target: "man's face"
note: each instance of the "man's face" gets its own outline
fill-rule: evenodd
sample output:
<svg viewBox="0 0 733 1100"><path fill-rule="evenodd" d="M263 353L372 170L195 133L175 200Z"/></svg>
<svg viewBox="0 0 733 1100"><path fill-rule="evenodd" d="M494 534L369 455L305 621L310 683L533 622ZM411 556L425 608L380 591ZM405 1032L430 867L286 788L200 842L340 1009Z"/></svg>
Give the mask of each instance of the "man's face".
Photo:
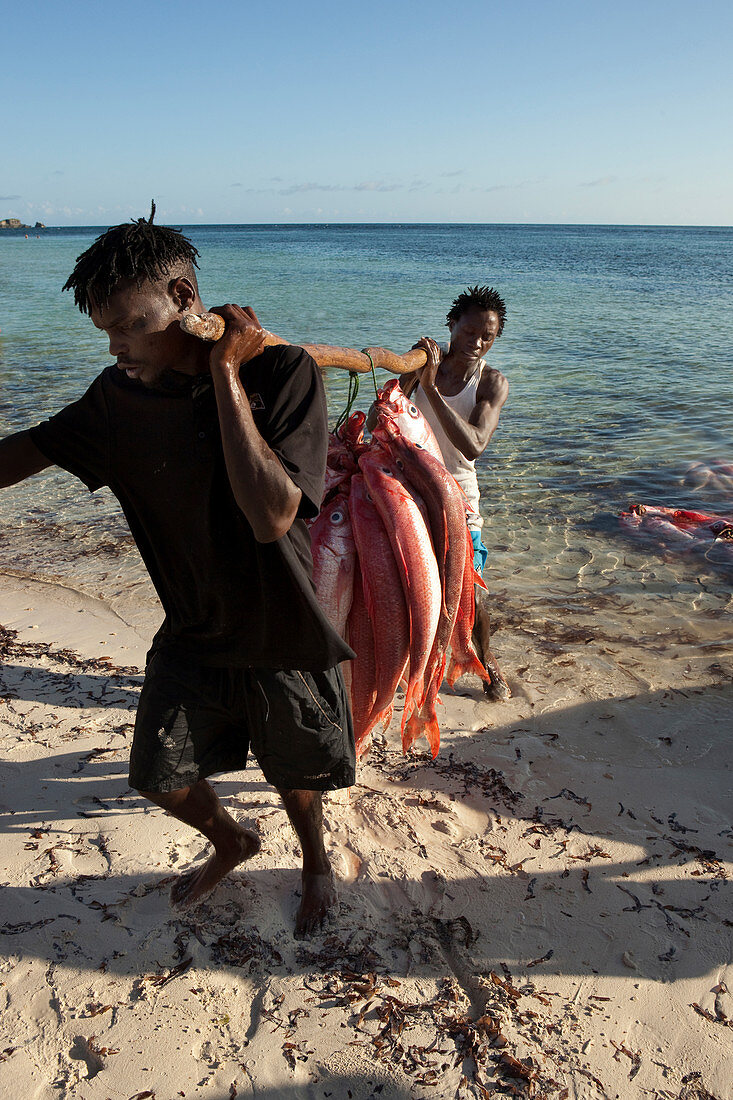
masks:
<svg viewBox="0 0 733 1100"><path fill-rule="evenodd" d="M482 358L490 350L498 333L500 322L498 314L494 311L472 307L462 313L458 320L449 324L451 336L450 347L451 354L456 358L467 363Z"/></svg>
<svg viewBox="0 0 733 1100"><path fill-rule="evenodd" d="M167 371L185 369L189 340L179 327L180 307L168 291L168 282L146 283L139 289L133 284L120 287L114 292L103 309L94 306L89 313L95 326L106 334L109 340L109 352L117 361L117 366L131 378L139 380L145 386L154 386Z"/></svg>

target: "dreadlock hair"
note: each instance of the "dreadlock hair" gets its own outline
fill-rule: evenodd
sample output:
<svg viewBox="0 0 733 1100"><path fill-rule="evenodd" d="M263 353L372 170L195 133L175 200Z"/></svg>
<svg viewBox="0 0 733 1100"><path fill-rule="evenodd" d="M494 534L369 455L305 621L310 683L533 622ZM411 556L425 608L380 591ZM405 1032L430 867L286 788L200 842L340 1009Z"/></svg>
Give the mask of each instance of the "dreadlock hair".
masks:
<svg viewBox="0 0 733 1100"><path fill-rule="evenodd" d="M492 288L477 285L468 289L456 297L447 315L446 325L458 321L461 316L470 309L474 308L484 311L493 311L497 313L499 320L499 325L497 337L501 336L504 329L506 314L506 306L502 297Z"/></svg>
<svg viewBox="0 0 733 1100"><path fill-rule="evenodd" d="M179 230L152 224L156 208L153 201L149 220L143 218L110 228L77 258L74 270L65 283L63 290L73 290L76 304L81 311L88 314L92 305L104 309L118 284L133 280L139 290L145 281L154 282L180 267L196 286L194 268L198 251Z"/></svg>

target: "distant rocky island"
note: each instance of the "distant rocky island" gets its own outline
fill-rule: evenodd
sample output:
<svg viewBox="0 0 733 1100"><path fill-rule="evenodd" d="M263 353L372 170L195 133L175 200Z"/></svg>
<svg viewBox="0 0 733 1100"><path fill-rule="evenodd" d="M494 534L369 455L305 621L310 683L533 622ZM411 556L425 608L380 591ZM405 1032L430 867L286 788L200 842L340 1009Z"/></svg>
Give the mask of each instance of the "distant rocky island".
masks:
<svg viewBox="0 0 733 1100"><path fill-rule="evenodd" d="M29 228L40 229L47 227L39 221L37 221L33 227L23 223L17 218L0 219L0 229L31 229Z"/></svg>

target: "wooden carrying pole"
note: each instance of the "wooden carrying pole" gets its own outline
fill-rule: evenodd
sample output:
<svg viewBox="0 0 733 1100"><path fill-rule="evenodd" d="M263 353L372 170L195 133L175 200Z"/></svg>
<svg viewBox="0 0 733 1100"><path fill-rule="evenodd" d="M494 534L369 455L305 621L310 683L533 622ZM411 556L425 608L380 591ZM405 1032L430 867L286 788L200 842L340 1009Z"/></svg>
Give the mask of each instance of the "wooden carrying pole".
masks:
<svg viewBox="0 0 733 1100"><path fill-rule="evenodd" d="M318 344L302 344L303 349L308 352L320 368L335 368L366 374L373 368L380 368L394 374L408 373L424 366L427 360L426 352L422 349L413 349L401 355L381 347L370 347L360 351L352 348ZM218 340L224 333L224 320L217 314L206 313L201 315L185 313L180 323L185 332L211 342ZM287 345L291 343L264 329L264 346Z"/></svg>

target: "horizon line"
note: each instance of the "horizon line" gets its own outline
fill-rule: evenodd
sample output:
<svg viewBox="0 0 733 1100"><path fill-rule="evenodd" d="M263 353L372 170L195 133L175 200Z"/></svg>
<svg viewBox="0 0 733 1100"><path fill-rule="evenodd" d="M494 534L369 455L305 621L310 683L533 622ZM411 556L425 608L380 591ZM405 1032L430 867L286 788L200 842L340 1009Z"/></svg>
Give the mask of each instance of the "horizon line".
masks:
<svg viewBox="0 0 733 1100"><path fill-rule="evenodd" d="M457 226L542 228L627 228L672 229L732 229L733 224L713 223L655 223L633 222L542 222L522 221L518 222L442 221L407 221L403 220L379 221L328 221L316 220L310 221L199 222L180 222L182 226L207 228L214 227L285 227L304 226L308 227L353 226L406 227L434 227ZM4 232L19 232L25 229L91 229L106 228L110 225L127 223L91 223L83 223L28 225L24 224L19 227L2 226ZM10 217L1 220L10 220Z"/></svg>

